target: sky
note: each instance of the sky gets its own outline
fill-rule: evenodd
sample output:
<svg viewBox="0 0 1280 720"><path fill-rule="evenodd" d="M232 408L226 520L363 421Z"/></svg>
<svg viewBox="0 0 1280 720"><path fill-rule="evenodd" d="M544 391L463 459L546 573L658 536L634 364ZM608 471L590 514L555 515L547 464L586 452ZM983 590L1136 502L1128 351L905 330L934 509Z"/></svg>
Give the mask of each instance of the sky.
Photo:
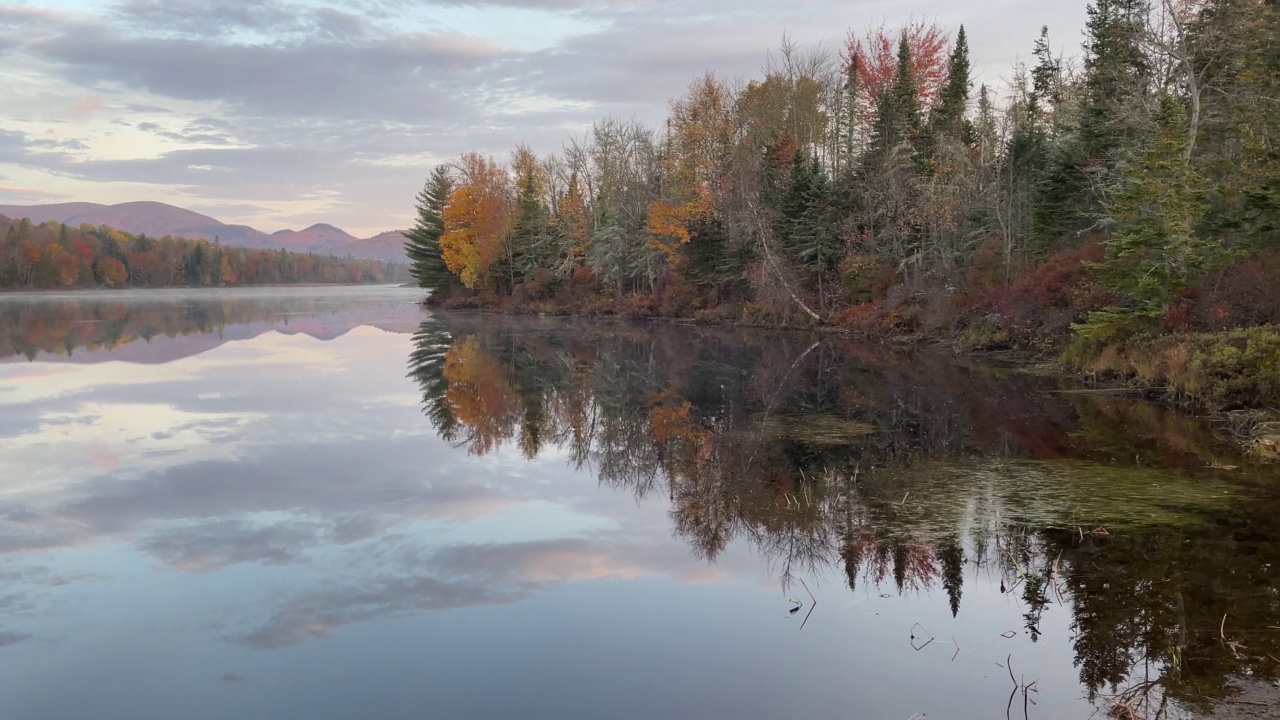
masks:
<svg viewBox="0 0 1280 720"><path fill-rule="evenodd" d="M803 46L839 50L848 31L924 17L968 31L977 82L997 86L1008 79L1014 62L1027 57L1041 26L1049 25L1054 45L1072 55L1078 50L1086 0L787 0L321 0L57 0L0 2L0 204L158 200L270 232L327 221L362 237L411 225L416 195L432 166L474 149L505 159L519 142L547 154L606 116L660 123L670 99L707 70L729 79L755 78L785 34Z"/></svg>

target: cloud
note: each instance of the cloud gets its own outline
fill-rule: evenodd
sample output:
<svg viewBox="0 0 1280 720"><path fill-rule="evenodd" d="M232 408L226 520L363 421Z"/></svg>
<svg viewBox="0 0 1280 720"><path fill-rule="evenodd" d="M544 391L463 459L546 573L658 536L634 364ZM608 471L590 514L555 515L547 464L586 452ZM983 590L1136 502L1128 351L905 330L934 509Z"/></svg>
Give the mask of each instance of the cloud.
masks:
<svg viewBox="0 0 1280 720"><path fill-rule="evenodd" d="M0 631L0 648L19 643L31 638L29 634L4 631Z"/></svg>
<svg viewBox="0 0 1280 720"><path fill-rule="evenodd" d="M786 31L803 45L839 46L846 28L903 21L909 16L935 16L949 26L968 23L976 70L984 82L998 82L1019 54L1026 54L1041 24L1048 23L1070 53L1084 5L1043 0L1032 3L991 0L959 7L936 0L863 0L840 5L804 0L779 5L758 0L627 1L592 3L581 0L340 0L333 2L205 0L126 0L94 10L67 12L20 6L0 7L0 55L26 79L31 97L58 98L62 104L43 111L38 100L0 112L0 120L19 133L19 146L0 153L0 164L23 171L19 185L45 179L64 194L97 189L112 200L154 199L186 204L255 206L262 209L242 219L269 231L283 226L281 203L294 201L293 214L324 210L324 220L358 230L402 226L411 218L413 197L431 165L471 149L503 155L520 141L547 153L603 115L659 122L669 99L707 70L727 78L754 77ZM93 95L102 101L84 127L58 130L80 146L36 145L35 126L8 122L7 114L52 114Z"/></svg>
<svg viewBox="0 0 1280 720"><path fill-rule="evenodd" d="M399 616L409 611L440 610L484 604L497 604L513 602L524 596L522 592L490 588L472 584L450 582L430 577L385 578L373 585L340 585L294 598L258 626L243 634L229 636L228 640L257 649L270 649L296 644L305 640L323 638L339 628L353 623Z"/></svg>
<svg viewBox="0 0 1280 720"><path fill-rule="evenodd" d="M71 196L61 193L51 192L37 188L21 187L6 185L0 185L0 199L11 200L23 204L34 204L71 199Z"/></svg>
<svg viewBox="0 0 1280 720"><path fill-rule="evenodd" d="M104 104L101 95L94 93L88 93L77 100L72 109L73 114L80 115L88 115L102 109Z"/></svg>
<svg viewBox="0 0 1280 720"><path fill-rule="evenodd" d="M362 546L357 552L367 568L373 558L385 559L371 576L322 583L295 594L269 615L246 630L228 635L230 641L257 649L270 649L322 638L347 625L420 612L516 602L557 584L607 577L632 578L647 574L668 576L689 570L690 577L705 579L705 574L687 554L661 537L652 543L601 536L589 538L564 538L511 543L466 544L442 547L386 547L376 552Z"/></svg>
<svg viewBox="0 0 1280 720"><path fill-rule="evenodd" d="M75 83L91 86L107 83L128 84L159 96L210 103L250 117L306 120L313 118L418 121L429 107L441 116L477 117L483 93L477 92L476 83L491 78L477 77L484 68L504 57L501 51L486 40L454 31L410 33L354 41L312 37L296 42L264 44L222 44L187 38L140 38L105 29L90 37L62 35L30 47L39 57L62 66Z"/></svg>
<svg viewBox="0 0 1280 720"><path fill-rule="evenodd" d="M151 553L167 564L181 570L196 572L207 572L242 563L257 563L269 565L291 564L303 561L303 549L317 544L321 535L320 526L314 523L297 523L262 526L243 520L229 517L197 522L191 526L163 530L144 537L139 543L140 549Z"/></svg>

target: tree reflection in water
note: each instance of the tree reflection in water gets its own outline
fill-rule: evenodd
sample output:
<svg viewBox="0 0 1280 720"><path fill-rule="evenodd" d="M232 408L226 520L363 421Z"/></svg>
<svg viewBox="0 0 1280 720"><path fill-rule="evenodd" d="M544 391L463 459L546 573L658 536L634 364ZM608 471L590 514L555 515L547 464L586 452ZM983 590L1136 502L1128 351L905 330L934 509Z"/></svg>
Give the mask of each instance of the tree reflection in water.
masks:
<svg viewBox="0 0 1280 720"><path fill-rule="evenodd" d="M971 366L949 357L885 352L842 338L810 338L759 331L676 327L657 328L448 314L422 324L409 365L427 416L442 437L477 455L514 444L529 459L550 446L566 449L575 467L590 469L603 484L645 499L666 496L675 533L701 558L713 562L732 541L749 543L788 588L797 577L841 566L849 587L904 594L940 588L955 616L963 604L966 566L978 565L998 578L1003 590L1019 599L1025 628L1034 641L1045 607L1058 602L1071 609L1079 680L1092 698L1115 713L1163 714L1169 702L1198 709L1232 696L1243 681L1274 681L1280 674L1280 597L1273 581L1280 557L1275 471L1247 465L1197 420L1136 401L1061 392L1056 380L1013 371ZM1244 466L1229 476L1206 467Z"/></svg>

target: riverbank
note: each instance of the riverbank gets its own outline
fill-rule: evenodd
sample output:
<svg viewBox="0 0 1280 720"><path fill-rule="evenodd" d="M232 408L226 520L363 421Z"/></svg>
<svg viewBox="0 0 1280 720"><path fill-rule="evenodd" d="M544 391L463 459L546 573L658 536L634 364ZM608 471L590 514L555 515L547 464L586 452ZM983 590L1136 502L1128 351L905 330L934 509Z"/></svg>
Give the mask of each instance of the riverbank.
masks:
<svg viewBox="0 0 1280 720"><path fill-rule="evenodd" d="M1268 325L1213 332L1188 332L1140 335L1105 345L1088 354L1071 353L1072 325L1081 312L1049 312L1047 308L1018 315L974 314L931 328L919 321L923 313L904 310L905 304L889 311L881 307L843 314L841 323L817 323L804 314L793 314L791 323L752 314L746 305L727 304L686 317L655 313L650 304L634 297L597 298L589 312L548 299L534 302L476 294L424 302L428 307L464 312L589 318L596 322L687 325L779 329L853 338L902 349L947 348L954 354L1052 374L1076 382L1082 390L1134 395L1196 414L1211 423L1219 434L1260 461L1280 462L1280 326Z"/></svg>

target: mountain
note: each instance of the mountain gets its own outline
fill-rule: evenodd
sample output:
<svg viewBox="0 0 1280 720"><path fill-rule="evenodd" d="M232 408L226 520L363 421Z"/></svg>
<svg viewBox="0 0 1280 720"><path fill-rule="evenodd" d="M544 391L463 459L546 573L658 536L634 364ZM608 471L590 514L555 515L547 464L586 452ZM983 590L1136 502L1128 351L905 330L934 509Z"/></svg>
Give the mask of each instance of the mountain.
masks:
<svg viewBox="0 0 1280 720"><path fill-rule="evenodd" d="M144 201L112 205L78 202L31 206L0 205L0 214L12 218L27 218L36 223L54 221L77 226L83 224L104 225L124 231L158 237L168 235L197 239L216 240L225 245L238 247L282 249L302 253L311 253L403 262L407 261L403 248L404 236L396 231L384 232L372 238L360 239L330 224L318 223L300 231L284 230L269 234L244 225L230 225L208 216L164 203Z"/></svg>
<svg viewBox="0 0 1280 720"><path fill-rule="evenodd" d="M384 260L407 261L404 249L404 245L407 239L401 231L388 231L370 238L358 240L348 246L342 254L349 253L356 257Z"/></svg>
<svg viewBox="0 0 1280 720"><path fill-rule="evenodd" d="M28 218L34 223L40 224L51 221L66 223L72 218L95 210L107 208L107 206L95 203L81 202L74 202L33 206L22 206L0 205L0 215L15 219Z"/></svg>
<svg viewBox="0 0 1280 720"><path fill-rule="evenodd" d="M318 223L300 231L286 230L279 231L271 235L272 241L284 249L304 248L316 248L316 252L329 252L357 241L357 238L334 226L322 223Z"/></svg>

